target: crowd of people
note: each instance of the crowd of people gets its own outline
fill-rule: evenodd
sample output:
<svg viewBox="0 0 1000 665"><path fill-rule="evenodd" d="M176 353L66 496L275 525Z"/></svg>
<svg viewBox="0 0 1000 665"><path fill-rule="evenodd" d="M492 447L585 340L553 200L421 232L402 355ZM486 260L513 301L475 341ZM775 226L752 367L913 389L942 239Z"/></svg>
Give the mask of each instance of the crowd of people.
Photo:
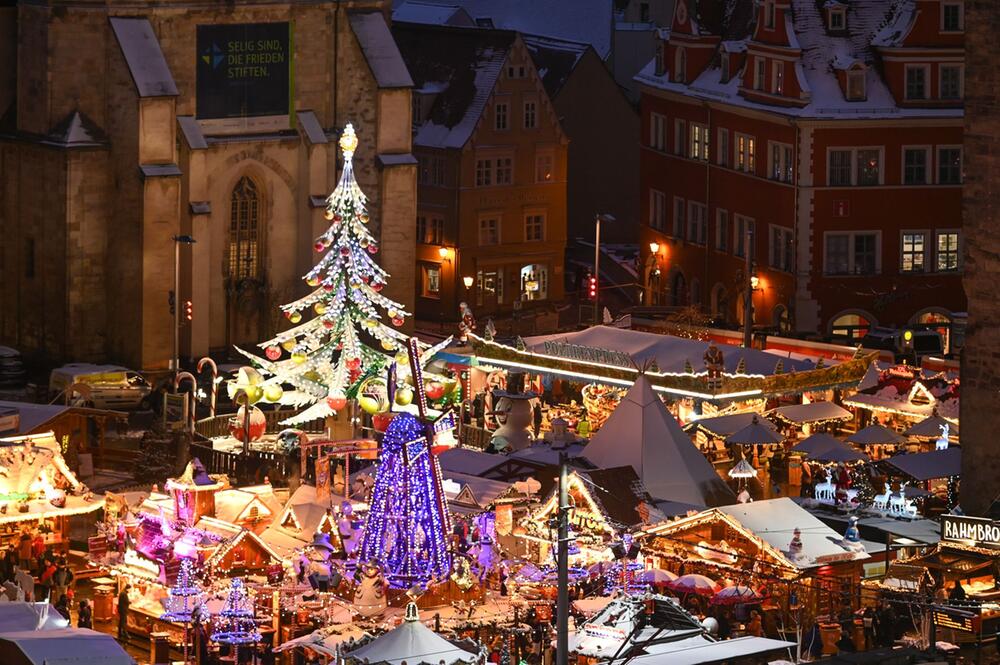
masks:
<svg viewBox="0 0 1000 665"><path fill-rule="evenodd" d="M67 621L71 620L70 607L74 592L73 587L74 575L65 557L55 552L51 545L47 545L41 533L24 531L15 545L10 545L0 556L0 602L49 602ZM87 599L82 599L78 607L78 626L82 628L92 628L92 609Z"/></svg>

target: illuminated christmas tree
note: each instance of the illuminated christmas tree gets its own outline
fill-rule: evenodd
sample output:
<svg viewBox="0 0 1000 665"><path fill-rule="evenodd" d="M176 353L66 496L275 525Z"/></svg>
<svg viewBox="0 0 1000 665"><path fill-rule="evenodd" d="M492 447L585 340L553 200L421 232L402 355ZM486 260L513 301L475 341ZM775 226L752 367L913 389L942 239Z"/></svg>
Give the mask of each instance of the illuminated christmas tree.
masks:
<svg viewBox="0 0 1000 665"><path fill-rule="evenodd" d="M215 622L215 629L211 638L215 642L233 645L241 645L254 643L260 641L261 635L257 628L253 603L249 595L242 579L237 577L231 580L231 587L223 608L218 615Z"/></svg>
<svg viewBox="0 0 1000 665"><path fill-rule="evenodd" d="M194 564L189 558L181 559L175 584L168 589L168 596L165 602L166 612L159 617L166 621L187 623L191 622L196 609L200 605L202 592L195 577Z"/></svg>
<svg viewBox="0 0 1000 665"><path fill-rule="evenodd" d="M359 142L351 124L347 124L339 142L345 159L339 183L327 200L326 217L331 223L327 231L316 239L313 249L323 257L303 279L313 290L306 296L281 307L285 317L296 326L260 344L267 359L244 353L269 377L262 386L265 400L310 407L283 423L291 425L327 416L344 408L351 388L363 375L379 370L391 354L404 349L407 336L397 330L409 315L402 305L382 295L389 275L373 260L379 246L367 227L366 198L354 178L352 159ZM295 390L285 394L281 384L291 385ZM384 323L380 310L392 324Z"/></svg>
<svg viewBox="0 0 1000 665"><path fill-rule="evenodd" d="M435 434L455 426L451 412L433 422L428 415L427 402L419 361L416 339L410 341L410 360L415 388L415 399L420 417L404 412L398 413L389 424L383 438L369 513L358 557L362 561L377 561L383 568L390 586L407 589L415 585L425 585L432 580L445 578L450 571L451 561L447 543L450 527L439 462L431 450Z"/></svg>

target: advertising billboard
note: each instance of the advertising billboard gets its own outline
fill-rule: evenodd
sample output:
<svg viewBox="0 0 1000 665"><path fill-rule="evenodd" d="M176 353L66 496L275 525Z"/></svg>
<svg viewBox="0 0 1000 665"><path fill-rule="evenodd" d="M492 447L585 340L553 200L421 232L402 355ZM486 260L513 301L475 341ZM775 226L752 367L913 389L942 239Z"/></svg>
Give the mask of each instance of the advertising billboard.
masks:
<svg viewBox="0 0 1000 665"><path fill-rule="evenodd" d="M292 70L292 32L290 22L273 23L197 25L197 118L202 119L238 118L285 115L290 113Z"/></svg>

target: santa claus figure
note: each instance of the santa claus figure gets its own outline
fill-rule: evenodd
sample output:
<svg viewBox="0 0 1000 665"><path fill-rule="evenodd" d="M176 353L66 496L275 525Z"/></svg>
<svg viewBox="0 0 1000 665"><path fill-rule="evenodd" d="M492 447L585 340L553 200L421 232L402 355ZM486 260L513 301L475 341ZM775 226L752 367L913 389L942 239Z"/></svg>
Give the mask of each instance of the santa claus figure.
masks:
<svg viewBox="0 0 1000 665"><path fill-rule="evenodd" d="M721 388L722 373L724 368L724 358L722 353L713 342L708 347L703 357L703 360L708 371L707 377L709 390L716 390Z"/></svg>
<svg viewBox="0 0 1000 665"><path fill-rule="evenodd" d="M476 324L474 316L470 308L466 302L460 302L460 309L461 319L458 325L459 334L459 338L462 343L466 343L468 338L468 334L472 332L476 329Z"/></svg>

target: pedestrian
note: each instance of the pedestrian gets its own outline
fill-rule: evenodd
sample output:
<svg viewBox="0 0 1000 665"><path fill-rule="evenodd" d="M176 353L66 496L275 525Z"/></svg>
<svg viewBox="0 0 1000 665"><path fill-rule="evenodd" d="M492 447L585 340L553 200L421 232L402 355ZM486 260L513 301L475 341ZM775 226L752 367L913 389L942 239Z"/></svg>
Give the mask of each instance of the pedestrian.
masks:
<svg viewBox="0 0 1000 665"><path fill-rule="evenodd" d="M87 599L82 599L79 604L78 617L78 628L86 628L91 629L93 628L92 617L92 609Z"/></svg>
<svg viewBox="0 0 1000 665"><path fill-rule="evenodd" d="M482 392L478 392L473 400L472 405L473 416L477 427L480 429L485 429L485 411L484 396Z"/></svg>
<svg viewBox="0 0 1000 665"><path fill-rule="evenodd" d="M18 547L19 557L19 565L22 570L30 573L32 569L32 537L28 532L24 532L21 536Z"/></svg>
<svg viewBox="0 0 1000 665"><path fill-rule="evenodd" d="M119 594L117 599L118 621L118 639L124 642L128 642L127 616L130 606L130 601L128 591L131 587L127 583Z"/></svg>
<svg viewBox="0 0 1000 665"><path fill-rule="evenodd" d="M540 400L536 400L533 409L533 422L534 438L538 439L542 422L542 412Z"/></svg>
<svg viewBox="0 0 1000 665"><path fill-rule="evenodd" d="M73 573L68 567L65 557L60 557L53 577L54 589L54 593L56 597L67 594L69 585L73 582Z"/></svg>
<svg viewBox="0 0 1000 665"><path fill-rule="evenodd" d="M42 563L46 548L44 539L40 533L36 533L32 541L31 548L32 546L32 557L40 563Z"/></svg>
<svg viewBox="0 0 1000 665"><path fill-rule="evenodd" d="M71 617L70 614L69 601L66 594L62 594L58 599L54 606L57 611L68 621L69 621Z"/></svg>
<svg viewBox="0 0 1000 665"><path fill-rule="evenodd" d="M54 581L54 575L56 571L56 567L51 559L45 559L41 567L41 572L39 577L39 581L43 588L43 595L50 603L53 597Z"/></svg>
<svg viewBox="0 0 1000 665"><path fill-rule="evenodd" d="M763 637L764 634L761 616L757 610L753 610L750 616L750 620L746 627L746 633L748 636Z"/></svg>
<svg viewBox="0 0 1000 665"><path fill-rule="evenodd" d="M949 594L949 600L963 602L967 599L967 595L960 581L956 580L952 589Z"/></svg>

